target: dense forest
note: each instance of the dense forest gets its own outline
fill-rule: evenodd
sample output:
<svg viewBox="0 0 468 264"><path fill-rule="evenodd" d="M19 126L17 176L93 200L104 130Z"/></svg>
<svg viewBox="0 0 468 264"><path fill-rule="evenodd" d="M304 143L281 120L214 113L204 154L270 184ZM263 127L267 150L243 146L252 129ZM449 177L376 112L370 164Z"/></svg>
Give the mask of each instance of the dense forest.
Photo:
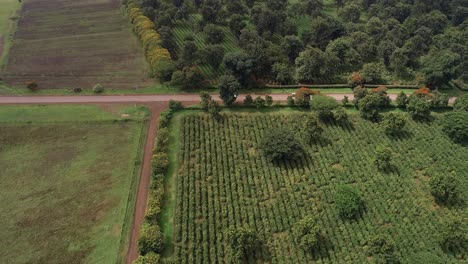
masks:
<svg viewBox="0 0 468 264"><path fill-rule="evenodd" d="M163 81L169 81L187 88L207 80L220 82L232 76L243 86L258 84L282 84L305 83L318 84L349 83L357 79L366 84L405 84L426 85L432 88L442 88L453 80L461 87L468 81L466 54L468 47L468 31L467 26L468 0L241 0L137 0L132 2L138 4L142 14L153 21L162 46L169 50L172 60L161 63L152 72Z"/></svg>

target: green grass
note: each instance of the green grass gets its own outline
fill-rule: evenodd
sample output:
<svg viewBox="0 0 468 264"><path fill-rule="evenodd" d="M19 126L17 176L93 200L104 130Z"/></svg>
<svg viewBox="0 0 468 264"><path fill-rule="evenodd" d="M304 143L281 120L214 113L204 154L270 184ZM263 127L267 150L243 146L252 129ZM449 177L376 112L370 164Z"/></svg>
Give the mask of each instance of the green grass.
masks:
<svg viewBox="0 0 468 264"><path fill-rule="evenodd" d="M4 263L122 263L126 249L133 213L136 182L140 169L142 143L145 137L147 110L142 108L133 108L115 107L104 110L91 106L1 106L0 111L0 178L2 184L0 188L0 219L2 226L0 233L0 253ZM128 121L122 121L121 113L129 113Z"/></svg>
<svg viewBox="0 0 468 264"><path fill-rule="evenodd" d="M4 46L0 50L0 71L6 61L9 51L11 44L12 34L14 33L14 29L17 21L11 19L15 17L14 15L21 5L18 0L0 0L0 47Z"/></svg>
<svg viewBox="0 0 468 264"><path fill-rule="evenodd" d="M255 229L262 243L249 260L273 263L307 263L313 260L322 263L365 263L372 260L367 251L369 236L382 233L388 234L395 240L397 252L403 260L416 252L430 251L444 259L445 264L459 262L461 257L445 253L441 250L437 240L440 230L439 223L448 215L466 216L466 208L458 206L447 207L436 204L430 192L429 181L434 175L450 172L459 177L466 194L468 166L466 162L467 148L451 142L435 123L421 123L410 121L404 134L395 138L387 137L377 124L364 120L351 112L352 125L342 127L331 124L325 125L324 137L306 147L306 154L300 159L272 164L262 155L259 145L264 131L285 125L297 132L297 110L286 108L254 114L239 109L231 110L219 122L200 112L183 111L177 114L171 129L179 126L179 148L169 148L173 152L178 151L177 196L174 214L174 252L172 256L176 262L210 263L223 262L227 254L224 232L231 226L248 225ZM327 242L320 246L313 257L300 251L291 234L291 229L298 220L311 214L317 217ZM339 218L334 205L334 195L336 187L342 184L350 184L359 189L365 201L366 208L356 220L349 221ZM393 151L391 172L381 172L372 164L377 146L390 146Z"/></svg>

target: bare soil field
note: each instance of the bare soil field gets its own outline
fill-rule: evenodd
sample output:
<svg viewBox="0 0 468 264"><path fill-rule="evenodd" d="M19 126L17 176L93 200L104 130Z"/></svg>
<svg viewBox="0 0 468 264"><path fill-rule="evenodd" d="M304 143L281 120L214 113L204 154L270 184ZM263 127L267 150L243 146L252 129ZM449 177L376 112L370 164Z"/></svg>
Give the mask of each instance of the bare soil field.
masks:
<svg viewBox="0 0 468 264"><path fill-rule="evenodd" d="M25 0L18 26L5 71L2 75L9 85L20 86L30 81L38 82L40 88L89 88L98 83L111 88L130 88L146 86L152 83L147 77L146 64L138 42L121 12L119 0L78 1L74 0Z"/></svg>

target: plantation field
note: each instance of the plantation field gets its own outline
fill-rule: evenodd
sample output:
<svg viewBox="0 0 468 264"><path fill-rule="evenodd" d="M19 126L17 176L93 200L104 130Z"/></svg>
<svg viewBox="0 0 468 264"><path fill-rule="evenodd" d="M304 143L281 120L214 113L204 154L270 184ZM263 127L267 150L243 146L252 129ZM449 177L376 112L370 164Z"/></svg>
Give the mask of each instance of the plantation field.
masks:
<svg viewBox="0 0 468 264"><path fill-rule="evenodd" d="M121 263L126 252L134 205L136 185L140 169L142 143L145 139L147 110L140 108L106 107L106 111L96 106L1 106L0 111L0 198L0 221L2 225L0 232L0 254L3 263ZM124 118L120 117L123 113L130 115Z"/></svg>
<svg viewBox="0 0 468 264"><path fill-rule="evenodd" d="M208 115L186 112L176 117L174 126L180 129L178 144L178 169L176 177L176 198L173 236L174 248L173 257L179 263L226 263L228 252L226 237L227 229L234 226L249 226L257 232L261 244L249 262L286 263L364 263L374 261L368 252L370 237L377 234L389 234L395 242L397 252L403 262L410 256L419 252L431 252L438 255L447 263L458 263L466 261L466 250L456 256L443 252L439 247L440 222L450 214L466 217L467 210L456 206L449 208L436 204L430 192L429 181L433 175L449 173L459 176L466 195L467 190L468 152L466 147L452 143L441 131L436 123L419 123L410 121L403 135L393 138L386 136L378 125L351 114L352 125L343 127L331 124L324 125L325 130L322 138L306 146L306 155L299 159L273 164L262 155L259 144L265 131L281 127L288 127L295 131L300 118L297 112L281 110L259 114L239 111L225 114L218 122ZM325 240L313 256L300 250L290 230L300 220L309 214L317 217ZM365 209L356 220L345 220L339 217L334 204L335 189L341 184L348 184L357 188L364 199ZM378 146L390 146L393 152L391 172L385 173L379 171L372 162Z"/></svg>
<svg viewBox="0 0 468 264"><path fill-rule="evenodd" d="M38 83L40 88L89 88L98 83L110 88L130 88L146 86L152 83L147 77L146 63L138 43L120 9L120 0L81 1L65 0L24 0L22 11L4 75L7 82L12 85L22 85L28 81L34 81Z"/></svg>

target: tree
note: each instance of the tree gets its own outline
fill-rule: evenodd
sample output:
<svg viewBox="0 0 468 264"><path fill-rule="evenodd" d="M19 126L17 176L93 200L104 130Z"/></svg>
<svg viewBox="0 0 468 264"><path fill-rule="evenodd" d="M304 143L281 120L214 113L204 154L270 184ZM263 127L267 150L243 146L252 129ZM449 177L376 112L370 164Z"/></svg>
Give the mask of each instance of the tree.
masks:
<svg viewBox="0 0 468 264"><path fill-rule="evenodd" d="M219 118L219 114L221 110L219 105L215 100L211 100L208 105L208 110L207 108L208 113L212 115L215 118Z"/></svg>
<svg viewBox="0 0 468 264"><path fill-rule="evenodd" d="M264 154L269 160L273 161L277 161L285 159L293 159L298 157L303 154L303 148L299 141L297 140L292 132L284 128L274 128L266 131L260 143L260 149L262 149Z"/></svg>
<svg viewBox="0 0 468 264"><path fill-rule="evenodd" d="M173 85L182 87L184 89L191 89L198 88L204 85L204 77L200 71L195 67L185 67L180 71L175 71L172 76L171 80L171 84Z"/></svg>
<svg viewBox="0 0 468 264"><path fill-rule="evenodd" d="M348 96L344 96L342 100L341 101L343 107L346 107L349 103L349 97Z"/></svg>
<svg viewBox="0 0 468 264"><path fill-rule="evenodd" d="M374 163L377 167L379 170L384 171L388 170L391 166L391 162L392 152L390 148L386 147L379 147L377 149L374 161Z"/></svg>
<svg viewBox="0 0 468 264"><path fill-rule="evenodd" d="M234 76L230 75L224 75L220 77L219 81L218 88L220 92L220 97L223 101L226 106L228 106L232 105L235 101L239 93L240 85L239 83Z"/></svg>
<svg viewBox="0 0 468 264"><path fill-rule="evenodd" d="M320 124L317 118L313 115L307 115L309 116L304 116L305 121L303 131L306 133L305 138L307 138L310 143L315 139L319 138L322 134L324 130L322 126Z"/></svg>
<svg viewBox="0 0 468 264"><path fill-rule="evenodd" d="M287 99L287 105L290 107L292 107L296 105L296 103L293 96L288 96Z"/></svg>
<svg viewBox="0 0 468 264"><path fill-rule="evenodd" d="M385 71L385 66L381 63L368 63L363 66L363 67L361 71L361 75L364 83L371 84L381 84L385 82L383 78L383 74Z"/></svg>
<svg viewBox="0 0 468 264"><path fill-rule="evenodd" d="M188 66L192 65L194 62L196 58L196 55L198 51L198 47L197 46L193 40L186 40L183 45L181 55L181 59L184 64Z"/></svg>
<svg viewBox="0 0 468 264"><path fill-rule="evenodd" d="M266 106L271 106L273 104L273 100L272 96L268 95L266 95L265 98L265 102Z"/></svg>
<svg viewBox="0 0 468 264"><path fill-rule="evenodd" d="M252 106L254 102L252 97L249 93L248 96L247 94L244 100L244 105L248 107Z"/></svg>
<svg viewBox="0 0 468 264"><path fill-rule="evenodd" d="M222 62L225 54L223 46L219 45L208 45L202 50L201 51L201 57L204 63L208 64L214 68L218 68Z"/></svg>
<svg viewBox="0 0 468 264"><path fill-rule="evenodd" d="M221 27L217 26L213 24L209 24L204 27L203 31L205 34L205 39L207 43L212 44L218 44L223 42L224 40L224 32Z"/></svg>
<svg viewBox="0 0 468 264"><path fill-rule="evenodd" d="M158 62L155 68L155 72L154 72L157 78L162 82L167 82L171 80L172 76L172 74L176 71L176 67L175 63L171 60L164 60L159 62Z"/></svg>
<svg viewBox="0 0 468 264"><path fill-rule="evenodd" d="M362 86L356 86L353 90L353 95L354 97L353 102L355 106L358 106L359 101L367 96L369 92L368 92L367 88L366 88Z"/></svg>
<svg viewBox="0 0 468 264"><path fill-rule="evenodd" d="M288 84L293 82L294 80L294 71L288 64L284 63L276 63L272 65L272 69L273 79L277 82L281 84Z"/></svg>
<svg viewBox="0 0 468 264"><path fill-rule="evenodd" d="M143 256L139 256L135 261L134 264L160 264L160 255L153 252L151 252Z"/></svg>
<svg viewBox="0 0 468 264"><path fill-rule="evenodd" d="M408 99L407 110L410 115L413 119L427 120L430 116L430 101L428 101L428 99L414 95L410 95Z"/></svg>
<svg viewBox="0 0 468 264"><path fill-rule="evenodd" d="M344 35L345 29L341 22L334 18L330 16L323 17L321 16L316 16L311 20L310 29L306 34L309 34L308 39L303 39L303 43L311 43L312 46L321 49L325 49L330 41Z"/></svg>
<svg viewBox="0 0 468 264"><path fill-rule="evenodd" d="M422 71L426 76L425 80L427 85L431 87L438 88L442 87L444 85L448 84L448 82L459 77L462 71L463 61L461 56L448 50L442 50L444 51L431 52L426 56L422 58Z"/></svg>
<svg viewBox="0 0 468 264"><path fill-rule="evenodd" d="M242 30L246 27L246 23L243 16L239 14L235 14L230 18L229 23L229 27L235 36L238 37L240 36Z"/></svg>
<svg viewBox="0 0 468 264"><path fill-rule="evenodd" d="M392 112L391 113L384 115L382 125L386 134L391 135L395 135L399 133L403 130L407 123L407 120L404 114Z"/></svg>
<svg viewBox="0 0 468 264"><path fill-rule="evenodd" d="M104 91L104 87L100 84L96 84L93 88L93 92L98 94L99 93L105 92Z"/></svg>
<svg viewBox="0 0 468 264"><path fill-rule="evenodd" d="M168 105L170 110L172 111L176 111L184 108L183 107L183 106L181 102L173 100L169 100L169 101Z"/></svg>
<svg viewBox="0 0 468 264"><path fill-rule="evenodd" d="M406 108L408 102L408 98L406 94L402 91L403 92L400 92L396 99L397 106L398 108L402 108L402 109Z"/></svg>
<svg viewBox="0 0 468 264"><path fill-rule="evenodd" d="M302 219L294 225L292 232L295 240L299 245L301 249L302 249L306 252L310 252L317 248L321 239L322 239L321 228L314 217L308 216Z"/></svg>
<svg viewBox="0 0 468 264"><path fill-rule="evenodd" d="M398 263L398 259L395 252L396 248L395 243L389 235L383 234L377 234L379 235L372 236L369 240L369 250L372 255L378 260L377 263Z"/></svg>
<svg viewBox="0 0 468 264"><path fill-rule="evenodd" d="M454 103L453 107L455 111L468 111L468 94L464 94L456 99Z"/></svg>
<svg viewBox="0 0 468 264"><path fill-rule="evenodd" d="M349 219L357 217L363 206L363 201L357 189L353 187L349 186L338 186L335 195L335 204L338 212L341 217Z"/></svg>
<svg viewBox="0 0 468 264"><path fill-rule="evenodd" d="M466 248L466 243L468 242L467 233L466 219L460 217L448 215L448 217L446 217L441 225L441 239L440 243L444 251L448 252L452 252L456 253L460 248Z"/></svg>
<svg viewBox="0 0 468 264"><path fill-rule="evenodd" d="M211 95L209 93L205 92L200 92L200 97L201 101L200 104L203 109L207 110L208 106L212 99Z"/></svg>
<svg viewBox="0 0 468 264"><path fill-rule="evenodd" d="M355 23L359 22L361 14L361 8L356 4L352 3L344 6L344 8L340 9L338 13L340 17L344 19L345 21Z"/></svg>
<svg viewBox="0 0 468 264"><path fill-rule="evenodd" d="M253 251L256 248L258 241L255 231L248 227L240 227L236 228L231 228L227 231L226 235L227 241L229 248L229 253L230 261L234 263L245 263L246 259Z"/></svg>
<svg viewBox="0 0 468 264"><path fill-rule="evenodd" d="M249 55L244 52L235 52L231 53L227 53L224 58L223 61L226 71L236 77L236 78L242 86L246 85L250 77L250 75L253 69L254 64L253 60Z"/></svg>
<svg viewBox="0 0 468 264"><path fill-rule="evenodd" d="M379 116L379 110L381 103L381 97L377 94L370 94L361 99L358 103L358 108L360 111L361 115L363 118L375 121L378 120Z"/></svg>
<svg viewBox="0 0 468 264"><path fill-rule="evenodd" d="M261 108L265 107L266 102L265 99L264 100L261 96L257 96L254 101L254 103L257 108Z"/></svg>
<svg viewBox="0 0 468 264"><path fill-rule="evenodd" d="M303 10L307 15L316 16L320 15L322 13L323 7L323 0L301 0L300 2Z"/></svg>
<svg viewBox="0 0 468 264"><path fill-rule="evenodd" d="M318 96L314 96L312 102L312 109L316 110L318 113L319 118L323 121L330 121L334 119L332 110L337 109L339 105L335 98L328 96L320 95Z"/></svg>
<svg viewBox="0 0 468 264"><path fill-rule="evenodd" d="M431 107L434 108L447 108L449 103L449 98L447 95L443 94L438 91L436 91L432 93L431 102Z"/></svg>
<svg viewBox="0 0 468 264"><path fill-rule="evenodd" d="M146 223L144 223L140 231L140 237L138 243L139 250L142 255L145 255L151 252L161 253L164 248L165 244L164 236L161 232L158 225L154 225Z"/></svg>
<svg viewBox="0 0 468 264"><path fill-rule="evenodd" d="M295 36L287 36L283 38L281 46L282 48L285 52L291 62L295 62L293 61L298 57L299 53L303 50L303 44L299 37Z"/></svg>
<svg viewBox="0 0 468 264"><path fill-rule="evenodd" d="M349 123L349 119L348 115L343 107L340 107L336 109L333 114L336 122L341 125L344 125Z"/></svg>
<svg viewBox="0 0 468 264"><path fill-rule="evenodd" d="M296 78L299 82L318 83L322 83L329 80L333 77L334 70L334 66L338 60L334 55L325 53L319 49L315 48L307 48L306 50L300 53L295 62L296 66Z"/></svg>
<svg viewBox="0 0 468 264"><path fill-rule="evenodd" d="M431 193L435 198L438 202L448 204L454 204L464 199L462 198L463 193L460 189L461 184L458 178L451 174L440 174L433 176L430 181Z"/></svg>

